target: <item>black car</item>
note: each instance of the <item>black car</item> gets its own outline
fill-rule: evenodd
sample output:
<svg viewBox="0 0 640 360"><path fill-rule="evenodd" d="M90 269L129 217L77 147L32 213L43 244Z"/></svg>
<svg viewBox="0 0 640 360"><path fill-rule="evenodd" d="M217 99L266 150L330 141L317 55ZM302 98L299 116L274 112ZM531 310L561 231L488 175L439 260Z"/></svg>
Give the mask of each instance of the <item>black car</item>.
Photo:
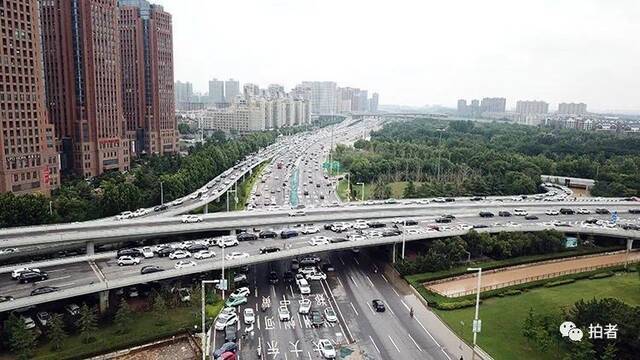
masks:
<svg viewBox="0 0 640 360"><path fill-rule="evenodd" d="M188 245L187 250L192 253L193 253L204 250L208 250L208 248L206 245L200 244L193 244L189 246Z"/></svg>
<svg viewBox="0 0 640 360"><path fill-rule="evenodd" d="M292 271L285 271L283 274L283 281L286 283L292 283L294 280L294 276Z"/></svg>
<svg viewBox="0 0 640 360"><path fill-rule="evenodd" d="M275 238L279 235L275 232L270 230L263 230L265 231L261 231L258 236L262 239L267 238Z"/></svg>
<svg viewBox="0 0 640 360"><path fill-rule="evenodd" d="M477 197L474 197L470 198L470 201L479 201L483 200L483 197L475 196Z"/></svg>
<svg viewBox="0 0 640 360"><path fill-rule="evenodd" d="M40 287L33 290L30 294L32 296L49 293L53 292L58 291L58 288L57 287L47 286L43 286L45 287Z"/></svg>
<svg viewBox="0 0 640 360"><path fill-rule="evenodd" d="M324 200L325 198L325 196L321 194L320 196L319 194L319 199Z"/></svg>
<svg viewBox="0 0 640 360"><path fill-rule="evenodd" d="M46 272L42 271L37 272L33 271L23 271L25 272L21 272L18 278L19 282L23 284L26 283L41 281L46 280L48 279L48 275Z"/></svg>
<svg viewBox="0 0 640 360"><path fill-rule="evenodd" d="M309 192L305 190L303 193L305 196L309 195Z"/></svg>
<svg viewBox="0 0 640 360"><path fill-rule="evenodd" d="M329 239L330 243L339 243L348 241L348 239L343 237L333 237Z"/></svg>
<svg viewBox="0 0 640 360"><path fill-rule="evenodd" d="M159 205L154 207L154 211L157 212L166 210L168 207L169 206L162 204L164 205Z"/></svg>
<svg viewBox="0 0 640 360"><path fill-rule="evenodd" d="M610 214L610 211L608 209L602 208L597 208L595 211L596 214Z"/></svg>
<svg viewBox="0 0 640 360"><path fill-rule="evenodd" d="M156 251L156 254L160 257L167 257L175 250L169 246L165 246L167 247L162 247Z"/></svg>
<svg viewBox="0 0 640 360"><path fill-rule="evenodd" d="M510 217L513 215L508 211L499 211L498 215L501 217Z"/></svg>
<svg viewBox="0 0 640 360"><path fill-rule="evenodd" d="M368 225L371 228L381 228L386 227L386 224L381 222L375 221L371 222L369 222Z"/></svg>
<svg viewBox="0 0 640 360"><path fill-rule="evenodd" d="M628 212L632 214L640 214L640 209L629 209Z"/></svg>
<svg viewBox="0 0 640 360"><path fill-rule="evenodd" d="M440 218L436 218L435 221L437 223L451 223L451 219L450 218L442 217L438 217Z"/></svg>
<svg viewBox="0 0 640 360"><path fill-rule="evenodd" d="M9 301L13 301L14 299L14 297L10 296L0 296L0 303Z"/></svg>
<svg viewBox="0 0 640 360"><path fill-rule="evenodd" d="M534 215L526 215L524 218L527 220L537 220L539 219L538 216Z"/></svg>
<svg viewBox="0 0 640 360"><path fill-rule="evenodd" d="M298 232L294 230L283 230L282 232L281 230L280 237L283 239L287 239L289 238L298 236Z"/></svg>
<svg viewBox="0 0 640 360"><path fill-rule="evenodd" d="M270 284L274 284L274 285L278 283L279 282L279 278L276 272L275 271L271 271L268 276L268 281Z"/></svg>
<svg viewBox="0 0 640 360"><path fill-rule="evenodd" d="M445 214L440 217L450 219L452 220L457 218L454 215L450 214Z"/></svg>
<svg viewBox="0 0 640 360"><path fill-rule="evenodd" d="M234 342L229 342L225 343L218 349L213 353L213 358L216 359L220 357L223 353L227 352L231 352L236 353L238 349L237 344Z"/></svg>
<svg viewBox="0 0 640 360"><path fill-rule="evenodd" d="M280 251L281 249L277 247L264 247L260 248L260 254L264 254L276 252Z"/></svg>
<svg viewBox="0 0 640 360"><path fill-rule="evenodd" d="M448 197L450 198L445 198L445 201L448 202L455 202L455 198Z"/></svg>
<svg viewBox="0 0 640 360"><path fill-rule="evenodd" d="M378 312L385 312L386 309L384 304L382 300L376 299L375 298L372 302L372 306L375 311Z"/></svg>
<svg viewBox="0 0 640 360"><path fill-rule="evenodd" d="M320 312L317 310L312 310L309 315L309 316L311 320L312 326L317 327L319 327L323 325L324 323L324 319Z"/></svg>
<svg viewBox="0 0 640 360"><path fill-rule="evenodd" d="M299 269L300 265L298 260L296 259L292 259L291 262L291 266L290 266L292 271L297 271Z"/></svg>
<svg viewBox="0 0 640 360"><path fill-rule="evenodd" d="M248 233L244 232L246 233L241 233L236 236L238 237L236 237L238 241L250 241L257 240L258 238L258 236L252 233Z"/></svg>
<svg viewBox="0 0 640 360"><path fill-rule="evenodd" d="M326 230L331 230L333 226L333 224L331 223L327 223L323 225L323 229Z"/></svg>
<svg viewBox="0 0 640 360"><path fill-rule="evenodd" d="M138 257L142 258L143 256L142 252L139 250L134 248L132 249L121 249L117 251L117 257L125 256Z"/></svg>
<svg viewBox="0 0 640 360"><path fill-rule="evenodd" d="M331 272L335 271L335 267L330 263L326 263L322 265L322 269L325 273L327 272Z"/></svg>
<svg viewBox="0 0 640 360"><path fill-rule="evenodd" d="M394 229L388 229L390 230L385 230L382 234L383 237L387 237L396 236L400 235L402 233L400 230Z"/></svg>
<svg viewBox="0 0 640 360"><path fill-rule="evenodd" d="M237 340L237 325L235 324L230 324L225 327L225 341L228 342L236 342Z"/></svg>
<svg viewBox="0 0 640 360"><path fill-rule="evenodd" d="M475 229L484 228L488 228L489 226L485 224L474 224L472 227Z"/></svg>
<svg viewBox="0 0 640 360"><path fill-rule="evenodd" d="M562 214L565 215L571 215L575 214L575 211L573 209L567 208L562 208L558 211Z"/></svg>
<svg viewBox="0 0 640 360"><path fill-rule="evenodd" d="M147 266L143 266L140 271L141 274L147 274L164 271L164 269L156 265L145 265Z"/></svg>
<svg viewBox="0 0 640 360"><path fill-rule="evenodd" d="M494 217L494 214L491 212L487 211L483 211L479 213L479 216L485 218L489 218Z"/></svg>

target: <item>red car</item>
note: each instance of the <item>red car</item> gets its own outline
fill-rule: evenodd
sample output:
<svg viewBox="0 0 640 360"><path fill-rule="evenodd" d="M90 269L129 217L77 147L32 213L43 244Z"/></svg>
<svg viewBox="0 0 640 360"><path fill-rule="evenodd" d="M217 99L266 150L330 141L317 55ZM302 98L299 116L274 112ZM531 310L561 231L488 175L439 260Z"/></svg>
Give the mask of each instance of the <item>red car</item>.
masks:
<svg viewBox="0 0 640 360"><path fill-rule="evenodd" d="M224 353L217 359L220 360L236 360L237 358L235 353L229 351Z"/></svg>

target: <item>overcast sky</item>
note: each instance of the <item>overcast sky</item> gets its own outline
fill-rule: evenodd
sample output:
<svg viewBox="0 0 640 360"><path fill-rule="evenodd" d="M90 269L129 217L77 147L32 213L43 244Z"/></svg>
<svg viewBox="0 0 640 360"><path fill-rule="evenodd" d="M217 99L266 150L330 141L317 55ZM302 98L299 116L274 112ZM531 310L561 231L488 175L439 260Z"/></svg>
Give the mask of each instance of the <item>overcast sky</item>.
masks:
<svg viewBox="0 0 640 360"><path fill-rule="evenodd" d="M176 80L191 81L197 91L207 91L207 80L233 78L265 86L270 83L279 83L289 88L303 80L332 80L343 86L359 87L380 93L380 103L412 105L438 104L454 106L458 98L507 97L507 107L514 107L517 99L544 100L550 102L553 110L558 102L586 102L591 110L640 110L640 1L636 0L481 0L383 0L150 0L163 5L173 15L175 71Z"/></svg>

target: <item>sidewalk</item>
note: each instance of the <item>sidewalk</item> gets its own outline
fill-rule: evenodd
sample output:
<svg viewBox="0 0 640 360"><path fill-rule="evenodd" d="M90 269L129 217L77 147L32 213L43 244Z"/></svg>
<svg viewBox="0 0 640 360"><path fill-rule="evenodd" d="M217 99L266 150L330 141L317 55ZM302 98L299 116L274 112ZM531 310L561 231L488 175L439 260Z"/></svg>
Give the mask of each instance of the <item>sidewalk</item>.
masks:
<svg viewBox="0 0 640 360"><path fill-rule="evenodd" d="M384 270L384 274L400 295L403 301L414 309L414 318L428 334L441 348L449 359L454 360L459 360L461 355L465 359L472 359L472 348L464 342L434 313L425 305L422 298L418 298L410 286L395 270L391 265L386 264Z"/></svg>

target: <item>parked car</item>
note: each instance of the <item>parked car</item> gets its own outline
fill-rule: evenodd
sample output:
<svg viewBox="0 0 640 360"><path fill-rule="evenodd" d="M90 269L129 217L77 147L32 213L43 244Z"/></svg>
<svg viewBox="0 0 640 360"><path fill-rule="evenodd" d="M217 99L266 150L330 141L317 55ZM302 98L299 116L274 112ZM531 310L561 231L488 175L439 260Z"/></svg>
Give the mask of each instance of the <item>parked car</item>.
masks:
<svg viewBox="0 0 640 360"><path fill-rule="evenodd" d="M51 318L51 316L48 312L44 311L41 311L36 314L36 318L41 325L41 326L46 327L49 322Z"/></svg>
<svg viewBox="0 0 640 360"><path fill-rule="evenodd" d="M231 311L222 312L219 314L214 325L215 330L219 331L223 330L228 326L234 324L238 321L238 317L235 312L234 308L232 313Z"/></svg>
<svg viewBox="0 0 640 360"><path fill-rule="evenodd" d="M227 307L236 307L243 304L246 304L248 301L247 297L244 297L240 296L238 297L230 297L226 300L225 305Z"/></svg>
<svg viewBox="0 0 640 360"><path fill-rule="evenodd" d="M248 297L250 294L250 289L247 287L241 287L239 288L238 288L231 293L230 292L229 297Z"/></svg>
<svg viewBox="0 0 640 360"><path fill-rule="evenodd" d="M237 322L233 324L227 325L224 331L225 331L225 338L224 338L226 342L236 342L237 340Z"/></svg>
<svg viewBox="0 0 640 360"><path fill-rule="evenodd" d="M244 309L243 314L244 323L248 325L250 325L254 323L255 321L255 313L253 309L254 308L248 307Z"/></svg>
<svg viewBox="0 0 640 360"><path fill-rule="evenodd" d="M226 342L219 348L215 350L213 354L213 358L216 360L220 358L224 353L236 353L238 349L237 343L233 342Z"/></svg>

